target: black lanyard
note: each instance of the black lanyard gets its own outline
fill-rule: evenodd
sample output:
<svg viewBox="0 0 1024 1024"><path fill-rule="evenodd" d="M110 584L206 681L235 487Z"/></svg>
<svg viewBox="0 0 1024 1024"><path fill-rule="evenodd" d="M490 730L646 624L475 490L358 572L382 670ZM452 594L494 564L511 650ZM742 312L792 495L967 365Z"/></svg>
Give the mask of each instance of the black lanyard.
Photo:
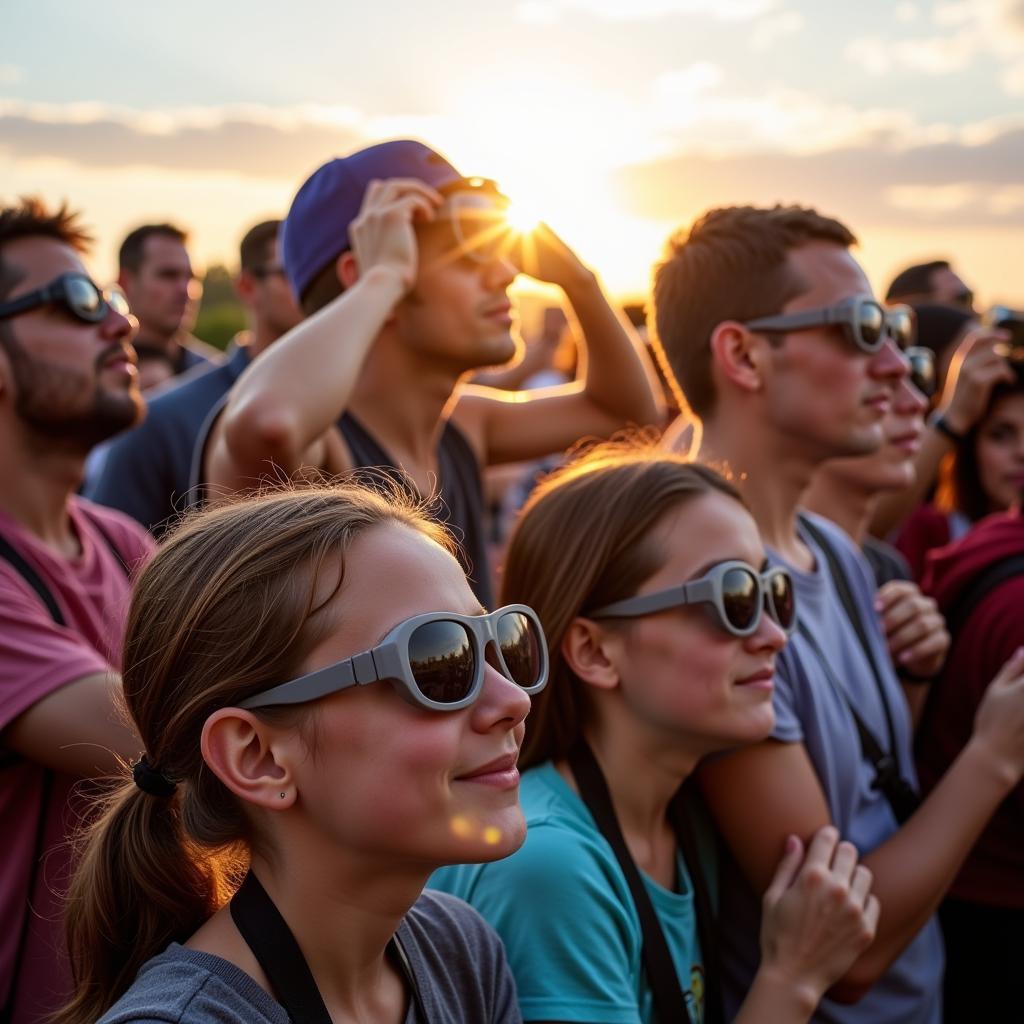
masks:
<svg viewBox="0 0 1024 1024"><path fill-rule="evenodd" d="M269 980L279 1001L293 1024L333 1024L309 967L293 934L273 902L255 875L250 871L228 906L233 921ZM388 945L388 953L398 964L411 992L418 1019L426 1023L427 1018L419 990L408 959L395 936Z"/></svg>
<svg viewBox="0 0 1024 1024"><path fill-rule="evenodd" d="M655 1017L663 1024L684 1024L691 1019L675 965L657 915L639 871L628 849L615 813L607 783L589 746L581 738L567 757L581 798L591 814L599 830L612 849L628 884L642 932L642 960L651 992ZM694 844L687 830L681 829L681 815L671 814L672 823L685 858L690 855L692 862L688 865L694 885L695 909L705 968L705 1021L710 1024L721 1019L717 1011L717 993L708 966L712 956L711 930L704 928L710 920L710 902L703 884L698 884L699 871Z"/></svg>

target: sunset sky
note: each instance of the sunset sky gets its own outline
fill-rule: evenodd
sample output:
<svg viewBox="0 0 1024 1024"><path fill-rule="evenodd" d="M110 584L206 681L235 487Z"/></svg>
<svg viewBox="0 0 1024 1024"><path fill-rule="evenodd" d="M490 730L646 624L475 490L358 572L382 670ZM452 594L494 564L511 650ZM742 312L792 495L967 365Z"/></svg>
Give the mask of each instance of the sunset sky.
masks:
<svg viewBox="0 0 1024 1024"><path fill-rule="evenodd" d="M863 259L877 288L907 261L948 255L985 301L1024 302L1024 0L860 0L856 3L803 0L448 0L444 4L321 2L270 3L179 0L171 6L112 0L78 4L48 0L4 0L0 47L0 198L31 192L72 202L96 229L95 271L110 278L122 234L143 220L172 219L191 228L197 263L234 262L239 237L254 221L283 213L300 181L323 160L384 138L410 136L432 143L466 173L489 176L552 223L621 297L640 296L666 236L712 204L798 200L840 217L861 237Z"/></svg>

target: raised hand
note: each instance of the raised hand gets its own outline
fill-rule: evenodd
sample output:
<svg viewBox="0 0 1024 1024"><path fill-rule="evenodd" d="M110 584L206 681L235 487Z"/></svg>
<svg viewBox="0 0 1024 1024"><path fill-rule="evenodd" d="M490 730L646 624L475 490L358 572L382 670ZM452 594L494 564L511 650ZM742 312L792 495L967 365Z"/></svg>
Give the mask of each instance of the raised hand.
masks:
<svg viewBox="0 0 1024 1024"><path fill-rule="evenodd" d="M418 267L418 246L413 225L432 221L444 198L435 189L415 179L391 179L371 182L368 186L360 212L349 228L349 235L357 265L361 276L376 267L384 267L396 272L407 291L414 285Z"/></svg>
<svg viewBox="0 0 1024 1024"><path fill-rule="evenodd" d="M1001 381L1012 383L1015 378L1005 356L1005 344L1009 339L1009 333L1003 330L982 326L971 329L964 337L952 359L939 408L946 422L957 432L966 433L980 420L987 407L992 388Z"/></svg>
<svg viewBox="0 0 1024 1024"><path fill-rule="evenodd" d="M977 710L971 744L979 745L1012 785L1016 784L1024 774L1024 648L1019 648L989 684Z"/></svg>
<svg viewBox="0 0 1024 1024"><path fill-rule="evenodd" d="M541 223L533 230L517 241L516 246L520 251L516 260L522 271L535 279L557 285L568 290L575 284L592 276L588 269L575 254L548 225Z"/></svg>

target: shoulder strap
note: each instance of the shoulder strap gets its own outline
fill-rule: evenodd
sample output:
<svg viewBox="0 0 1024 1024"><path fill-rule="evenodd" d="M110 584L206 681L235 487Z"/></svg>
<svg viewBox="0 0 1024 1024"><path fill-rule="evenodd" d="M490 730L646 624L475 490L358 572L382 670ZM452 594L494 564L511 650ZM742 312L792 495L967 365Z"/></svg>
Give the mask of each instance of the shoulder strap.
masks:
<svg viewBox="0 0 1024 1024"><path fill-rule="evenodd" d="M945 611L947 627L951 636L955 639L974 610L988 594L1004 582L1016 576L1024 574L1024 552L992 563L978 573Z"/></svg>
<svg viewBox="0 0 1024 1024"><path fill-rule="evenodd" d="M10 564L34 590L56 624L65 626L66 622L53 594L36 571L29 563L9 542L6 538L0 536L0 556Z"/></svg>
<svg viewBox="0 0 1024 1024"><path fill-rule="evenodd" d="M640 923L643 939L642 960L652 994L655 1016L661 1024L675 1024L691 1020L685 998L666 939L638 869L627 847L613 807L606 781L589 747L581 739L570 752L568 760L582 799L590 811L601 833L611 847L626 879Z"/></svg>
<svg viewBox="0 0 1024 1024"><path fill-rule="evenodd" d="M885 795L898 822L902 824L912 815L919 803L919 797L914 788L903 775L899 762L895 727L880 668L877 662L858 606L853 596L845 569L825 533L806 516L800 515L800 523L821 550L848 620L853 628L871 669L886 720L890 749L887 753L860 714L843 687L834 679L828 660L809 631L801 627L801 633L814 649L833 686L845 703L854 721L863 754L875 770L874 787Z"/></svg>
<svg viewBox="0 0 1024 1024"><path fill-rule="evenodd" d="M249 871L228 907L233 921L266 975L292 1024L331 1024L331 1018L303 954L289 926L253 872ZM410 989L419 1020L427 1021L421 994L407 954L395 936L389 944L387 953L402 973Z"/></svg>

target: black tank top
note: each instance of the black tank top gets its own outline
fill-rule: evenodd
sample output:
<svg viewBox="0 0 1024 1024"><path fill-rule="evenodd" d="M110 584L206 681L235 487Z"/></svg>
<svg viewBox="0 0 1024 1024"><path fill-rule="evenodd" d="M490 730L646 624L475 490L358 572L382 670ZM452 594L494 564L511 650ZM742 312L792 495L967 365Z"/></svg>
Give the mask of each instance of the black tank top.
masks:
<svg viewBox="0 0 1024 1024"><path fill-rule="evenodd" d="M485 608L492 609L494 605L484 528L485 510L481 472L476 456L462 432L447 420L437 450L439 485L432 506L438 519L451 531L458 545L458 555L475 594ZM396 482L416 500L421 497L392 458L354 417L346 411L336 423L347 445L360 481L372 486L375 473L358 474L358 470L375 470L389 480ZM207 500L203 471L207 444L214 425L225 407L229 395L225 394L209 413L199 432L194 449L188 490L189 506Z"/></svg>
<svg viewBox="0 0 1024 1024"><path fill-rule="evenodd" d="M439 472L435 516L450 530L459 546L459 559L481 604L489 610L494 607L487 551L485 543L483 487L479 464L474 452L463 434L450 420L446 420L437 451ZM352 415L345 412L337 423L357 469L378 469L387 479L395 481L415 498L420 497L394 460ZM361 481L372 485L373 478L372 474L360 477Z"/></svg>

